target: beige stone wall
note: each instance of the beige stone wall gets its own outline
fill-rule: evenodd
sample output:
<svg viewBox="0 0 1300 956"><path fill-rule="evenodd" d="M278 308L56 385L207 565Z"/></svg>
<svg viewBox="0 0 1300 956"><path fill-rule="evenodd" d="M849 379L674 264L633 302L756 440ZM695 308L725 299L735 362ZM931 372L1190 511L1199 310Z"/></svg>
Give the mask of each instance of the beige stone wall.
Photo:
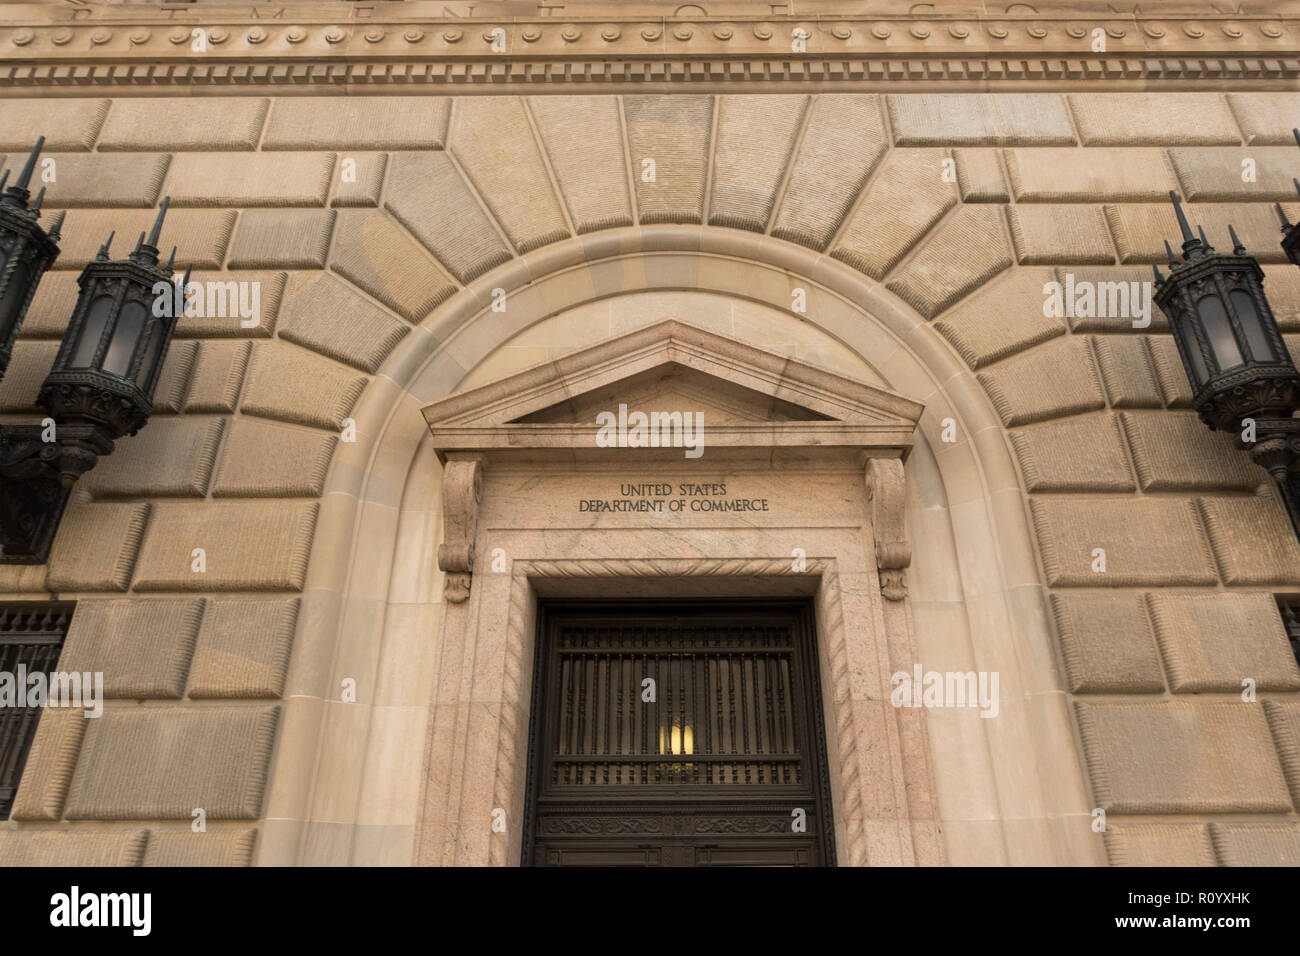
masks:
<svg viewBox="0 0 1300 956"><path fill-rule="evenodd" d="M0 100L7 164L40 133L59 168L46 209L70 209L58 267L44 281L0 391L0 414L26 418L75 296L75 275L112 229L129 242L165 193L173 197L164 237L198 278L261 282L263 322L250 330L230 318L182 320L148 427L87 476L69 508L47 567L0 567L0 598L78 600L63 667L106 671L108 713L87 727L44 719L11 823L0 824L0 861L81 863L409 862L418 818L418 763L441 586L428 549L438 537L437 463L419 444L421 403L524 365L520 349L539 360L618 331L591 321L536 326L559 309L652 288L667 295L732 285L731 300L789 302L794 286L813 291L807 315L787 314L763 346L802 349L814 324L900 392L902 360L859 339L823 290L832 278L853 274L873 298L917 317L913 362L940 348L962 373L923 395L927 447L944 456L938 430L949 404L985 402L999 426L979 433L960 422L960 443L994 443L1017 467L1008 513L1031 530L1038 554L1024 608L1004 626L981 621L973 581L915 611L921 646L953 609L968 620L976 653L1042 618L1070 734L1085 769L1086 802L1107 812L1107 834L1091 834L1086 806L1072 808L1081 843L1103 841L1111 862L1300 863L1300 680L1270 594L1300 590L1300 548L1265 476L1197 422L1166 322L1043 316L1045 281L1143 280L1176 226L1165 196L1173 188L1220 246L1229 222L1266 267L1268 292L1285 331L1300 334L1300 272L1282 260L1271 201L1300 218L1290 180L1300 165L1289 131L1300 121L1300 94L1276 92L730 95L72 97ZM978 819L1007 823L980 859L1019 862L1013 819L1053 812L1013 809L1026 778L989 772L998 796L958 812L948 840L973 840ZM681 248L638 267L667 228L729 246L722 264ZM977 463L965 479L946 473L943 494L954 507L989 478ZM1013 722L994 743L1048 766ZM190 838L190 811L202 807L210 832ZM488 310L495 287L510 290L507 314ZM341 681L357 680L358 704L340 702ZM1241 679L1256 681L1260 703L1241 702ZM1058 690L1002 686L1026 701ZM191 572L192 548L205 548L207 572ZM1093 548L1107 550L1107 573L1091 571ZM1258 181L1242 182L1242 159L1256 160ZM339 441L348 417L358 423L357 443ZM655 182L641 180L642 159L656 160ZM746 262L789 262L785 276ZM357 182L341 182L346 159L356 160ZM1057 862L1106 858L1082 849ZM939 547L913 529L915 550Z"/></svg>

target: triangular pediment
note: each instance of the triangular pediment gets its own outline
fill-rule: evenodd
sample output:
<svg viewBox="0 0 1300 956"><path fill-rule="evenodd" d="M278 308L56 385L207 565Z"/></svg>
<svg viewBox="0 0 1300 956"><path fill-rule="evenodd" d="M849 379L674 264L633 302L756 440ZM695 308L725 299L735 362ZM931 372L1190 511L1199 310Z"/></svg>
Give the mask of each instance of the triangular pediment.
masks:
<svg viewBox="0 0 1300 956"><path fill-rule="evenodd" d="M893 449L905 453L924 406L883 388L674 319L667 319L482 386L451 395L422 409L439 453L499 448L596 447L599 414L700 413L713 446L824 445Z"/></svg>

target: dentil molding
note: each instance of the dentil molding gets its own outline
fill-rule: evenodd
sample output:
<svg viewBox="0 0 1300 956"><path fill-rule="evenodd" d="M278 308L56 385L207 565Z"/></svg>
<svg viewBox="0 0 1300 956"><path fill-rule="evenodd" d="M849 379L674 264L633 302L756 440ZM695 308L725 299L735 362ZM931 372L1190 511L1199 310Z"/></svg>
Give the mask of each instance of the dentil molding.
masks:
<svg viewBox="0 0 1300 956"><path fill-rule="evenodd" d="M39 88L82 95L89 86L152 93L198 86L215 93L254 86L315 93L343 85L406 93L414 86L490 92L503 87L613 87L631 89L726 88L749 84L810 89L994 88L1075 85L1147 88L1153 83L1170 88L1292 88L1300 73L1300 1L1258 6L1162 3L1145 10L1137 4L1040 2L988 5L826 0L820 2L628 3L603 0L457 0L431 2L133 3L69 0L59 3L0 5L0 94Z"/></svg>

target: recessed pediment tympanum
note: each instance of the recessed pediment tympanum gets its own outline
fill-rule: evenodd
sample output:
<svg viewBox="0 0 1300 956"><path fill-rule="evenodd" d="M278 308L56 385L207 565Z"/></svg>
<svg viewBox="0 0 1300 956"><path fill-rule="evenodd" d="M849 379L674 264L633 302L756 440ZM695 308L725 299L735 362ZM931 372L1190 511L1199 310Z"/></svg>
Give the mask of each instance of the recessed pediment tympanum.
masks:
<svg viewBox="0 0 1300 956"><path fill-rule="evenodd" d="M601 422L634 420L635 413L701 415L709 447L812 446L876 449L880 455L906 457L923 406L913 400L790 357L771 352L675 319L666 320L496 381L437 401L422 409L438 453L517 448L599 448Z"/></svg>

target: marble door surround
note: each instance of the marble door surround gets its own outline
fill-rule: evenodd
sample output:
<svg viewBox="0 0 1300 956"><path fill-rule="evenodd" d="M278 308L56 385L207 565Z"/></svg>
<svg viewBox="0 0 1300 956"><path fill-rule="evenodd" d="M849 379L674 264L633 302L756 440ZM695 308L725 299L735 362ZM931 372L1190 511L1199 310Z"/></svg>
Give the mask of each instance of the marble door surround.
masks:
<svg viewBox="0 0 1300 956"><path fill-rule="evenodd" d="M437 559L445 574L438 685L430 711L417 861L426 863L512 865L519 861L537 605L548 597L807 595L814 600L836 839L840 864L943 862L924 713L889 706L890 674L911 668L914 655L904 576L912 555L903 530L904 465L923 406L894 393L675 319L666 319L509 377L435 401L423 410L443 470L443 539ZM703 414L703 454L691 459L678 447L598 447L595 409L621 401L627 408Z"/></svg>

